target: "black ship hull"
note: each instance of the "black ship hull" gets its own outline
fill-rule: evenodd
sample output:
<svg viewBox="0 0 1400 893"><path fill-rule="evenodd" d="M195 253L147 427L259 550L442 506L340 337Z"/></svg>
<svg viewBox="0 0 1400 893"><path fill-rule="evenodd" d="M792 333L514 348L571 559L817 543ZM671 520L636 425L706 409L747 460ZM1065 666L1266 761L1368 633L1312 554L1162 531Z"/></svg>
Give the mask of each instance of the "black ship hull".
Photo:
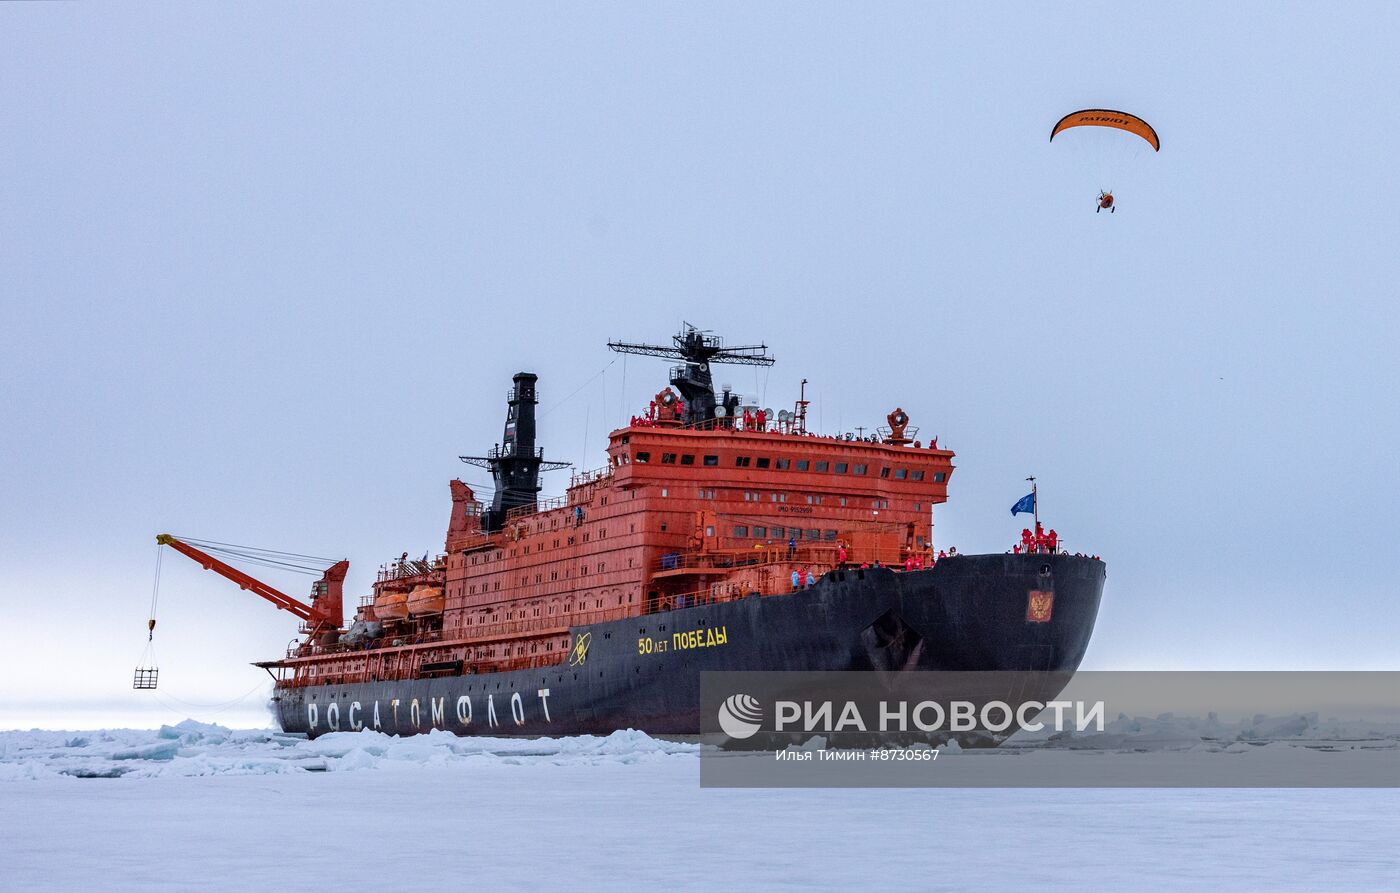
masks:
<svg viewBox="0 0 1400 893"><path fill-rule="evenodd" d="M518 671L314 686L278 686L272 705L283 731L312 735L367 728L407 736L439 729L461 735L541 735L606 734L628 727L656 735L700 735L700 672L708 671L942 670L947 671L1044 671L1056 689L1041 694L1052 698L1081 662L1094 627L1105 579L1103 562L1071 555L1017 555L955 556L928 570L898 573L881 568L833 570L810 588L788 595L743 598L592 625L574 630L575 651L559 665Z"/></svg>

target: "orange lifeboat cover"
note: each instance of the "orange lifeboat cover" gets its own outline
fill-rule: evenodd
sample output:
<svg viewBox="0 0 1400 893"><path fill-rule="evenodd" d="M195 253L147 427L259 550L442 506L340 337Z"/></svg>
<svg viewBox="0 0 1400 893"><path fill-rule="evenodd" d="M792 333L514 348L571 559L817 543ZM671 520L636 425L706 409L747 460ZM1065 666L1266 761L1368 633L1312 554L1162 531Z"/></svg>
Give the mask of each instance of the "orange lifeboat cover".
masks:
<svg viewBox="0 0 1400 893"><path fill-rule="evenodd" d="M408 616L408 594L401 591L391 591L375 599L374 606L376 616L381 620L403 620Z"/></svg>
<svg viewBox="0 0 1400 893"><path fill-rule="evenodd" d="M407 597L407 610L410 615L418 616L439 614L443 612L445 600L443 588L434 586L421 586L414 589Z"/></svg>

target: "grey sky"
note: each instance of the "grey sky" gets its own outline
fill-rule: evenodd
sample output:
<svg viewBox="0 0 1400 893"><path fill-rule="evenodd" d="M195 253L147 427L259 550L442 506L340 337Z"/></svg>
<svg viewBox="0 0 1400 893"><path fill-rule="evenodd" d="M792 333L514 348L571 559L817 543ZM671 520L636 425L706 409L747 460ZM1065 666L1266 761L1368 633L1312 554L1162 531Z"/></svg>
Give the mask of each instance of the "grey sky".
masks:
<svg viewBox="0 0 1400 893"><path fill-rule="evenodd" d="M1043 516L1070 545L1109 560L1104 606L1086 666L1097 668L1396 668L1396 457L1397 213L1395 4L750 4L634 4L543 7L31 4L0 6L0 587L8 623L0 725L70 722L84 704L150 708L131 692L160 530L352 559L348 594L364 594L379 561L442 547L451 477L483 478L455 458L496 441L511 373L539 372L546 453L591 467L601 464L604 434L665 383L665 363L607 353L608 337L662 341L684 320L772 348L779 365L721 376L771 406L788 405L806 376L825 431L875 425L897 404L959 456L949 504L936 514L939 543L968 551L1005 550L1024 524L1007 513L1031 472L1041 477ZM296 622L169 552L157 639L168 697L223 703L261 683L246 662L278 655ZM1104 184L1045 139L1058 116L1085 105L1130 109L1157 126L1163 152L1138 159L1128 183ZM1092 196L1105 184L1118 190L1118 214L1093 215ZM310 580L267 575L300 597Z"/></svg>

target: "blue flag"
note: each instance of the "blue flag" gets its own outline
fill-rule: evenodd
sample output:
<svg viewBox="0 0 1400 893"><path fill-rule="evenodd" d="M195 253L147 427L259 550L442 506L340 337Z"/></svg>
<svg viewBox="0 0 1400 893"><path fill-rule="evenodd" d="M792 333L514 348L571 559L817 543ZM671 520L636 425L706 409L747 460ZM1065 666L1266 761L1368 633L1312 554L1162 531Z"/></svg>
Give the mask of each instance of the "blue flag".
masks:
<svg viewBox="0 0 1400 893"><path fill-rule="evenodd" d="M1013 516L1019 513L1035 513L1035 496L1034 492L1020 499L1011 509Z"/></svg>

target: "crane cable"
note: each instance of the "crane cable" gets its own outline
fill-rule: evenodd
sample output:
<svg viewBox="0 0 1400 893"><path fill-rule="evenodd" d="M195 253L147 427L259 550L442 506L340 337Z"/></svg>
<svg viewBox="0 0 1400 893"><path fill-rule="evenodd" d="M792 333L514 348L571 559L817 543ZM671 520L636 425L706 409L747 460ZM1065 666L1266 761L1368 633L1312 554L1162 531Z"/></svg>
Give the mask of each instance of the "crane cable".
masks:
<svg viewBox="0 0 1400 893"><path fill-rule="evenodd" d="M147 628L148 634L147 643L138 660L133 680L133 688L154 688L158 666L153 641L153 635L156 624L156 620L163 552L158 543L156 549L157 560L150 605L148 613Z"/></svg>
<svg viewBox="0 0 1400 893"><path fill-rule="evenodd" d="M335 563L335 559L200 539L178 535L177 539L217 557L227 558L236 562L314 576L322 574L326 566Z"/></svg>
<svg viewBox="0 0 1400 893"><path fill-rule="evenodd" d="M163 554L163 550L158 543L156 547L157 560L151 600L148 616L148 642L153 639L153 633L156 623L156 613L158 601Z"/></svg>

